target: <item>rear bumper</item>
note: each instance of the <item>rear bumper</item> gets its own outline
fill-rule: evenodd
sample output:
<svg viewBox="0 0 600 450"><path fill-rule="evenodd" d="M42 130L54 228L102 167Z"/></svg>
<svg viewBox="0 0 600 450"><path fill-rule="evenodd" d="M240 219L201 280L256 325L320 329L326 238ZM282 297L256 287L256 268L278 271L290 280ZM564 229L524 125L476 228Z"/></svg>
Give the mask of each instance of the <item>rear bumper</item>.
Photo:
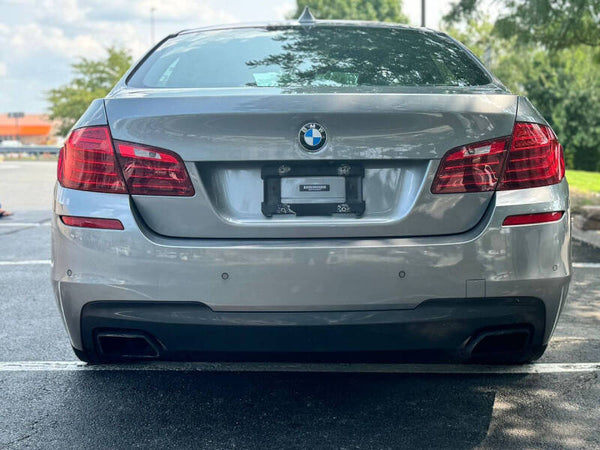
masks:
<svg viewBox="0 0 600 450"><path fill-rule="evenodd" d="M458 235L419 238L349 239L213 240L167 238L151 233L137 217L127 196L70 190L57 186L52 235L52 280L56 295L73 347L83 349L82 311L91 302L157 302L173 304L189 301L215 313L252 313L256 317L272 317L272 313L304 314L322 323L331 312L342 316L358 314L390 315L403 323L416 311L424 303L448 298L467 299L485 307L494 298L536 298L542 302L545 311L542 346L549 340L565 300L571 274L569 213L557 222L537 225L502 227L502 221L508 215L547 211L568 210L568 187L564 180L560 185L516 191L496 193L493 204L476 228ZM67 227L57 218L60 214L120 219L124 226L124 231L100 230Z"/></svg>
<svg viewBox="0 0 600 450"><path fill-rule="evenodd" d="M524 339L519 341L515 350L525 354L541 347L545 330L545 308L542 300L531 298L495 298L491 299L448 299L427 301L410 310L335 312L249 312L216 312L196 303L154 302L93 302L84 307L82 315L83 345L85 352L106 359L122 359L122 348L118 348L118 356L111 353L106 344L111 337L144 336L153 348L146 356L155 358L184 360L188 359L251 358L280 358L291 359L348 358L385 355L386 359L406 357L411 360L448 359L467 360L481 338L485 335L499 331L524 333ZM495 352L507 351L501 345Z"/></svg>

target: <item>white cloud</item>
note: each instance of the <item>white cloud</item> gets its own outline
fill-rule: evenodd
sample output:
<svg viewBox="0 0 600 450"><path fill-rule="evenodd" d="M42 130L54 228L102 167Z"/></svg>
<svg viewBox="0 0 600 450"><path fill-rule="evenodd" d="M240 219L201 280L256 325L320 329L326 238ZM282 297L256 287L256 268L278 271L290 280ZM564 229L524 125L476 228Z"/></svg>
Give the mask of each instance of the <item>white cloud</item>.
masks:
<svg viewBox="0 0 600 450"><path fill-rule="evenodd" d="M79 23L85 19L86 15L86 7L77 0L36 0L33 8L31 8L35 18L40 21L46 23L53 23L60 24L65 23L70 24L75 23Z"/></svg>
<svg viewBox="0 0 600 450"><path fill-rule="evenodd" d="M204 1L192 0L169 0L169 2L152 0L143 0L136 2L134 7L139 17L149 18L151 9L155 8L155 16L158 20L165 21L194 22L201 25L220 23L228 23L236 21L235 15L225 11L214 8Z"/></svg>
<svg viewBox="0 0 600 450"><path fill-rule="evenodd" d="M11 52L14 52L17 59L35 56L38 57L44 56L57 58L62 57L73 59L80 56L95 57L103 53L103 46L96 37L89 34L82 34L71 36L67 36L62 28L44 26L32 23L24 26L15 27L8 41L7 46L2 43L5 48L9 48Z"/></svg>
<svg viewBox="0 0 600 450"><path fill-rule="evenodd" d="M6 64L2 62L0 62L0 78L1 78L6 76L8 72Z"/></svg>

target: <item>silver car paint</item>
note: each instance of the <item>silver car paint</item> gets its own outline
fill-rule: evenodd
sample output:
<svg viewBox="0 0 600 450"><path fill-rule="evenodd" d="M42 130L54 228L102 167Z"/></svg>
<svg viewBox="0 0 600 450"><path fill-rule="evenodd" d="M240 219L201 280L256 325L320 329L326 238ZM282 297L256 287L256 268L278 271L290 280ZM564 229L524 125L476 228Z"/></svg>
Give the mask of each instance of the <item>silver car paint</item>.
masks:
<svg viewBox="0 0 600 450"><path fill-rule="evenodd" d="M569 213L556 223L502 228L501 223L507 215L568 209L568 186L565 180L558 185L516 191L498 192L484 220L474 229L459 235L439 237L370 239L209 240L164 238L153 233L136 219L127 195L104 194L71 190L56 186L55 214L118 218L125 226L124 232L66 227L55 215L53 222L53 255L52 278L73 346L81 348L79 315L85 303L97 300L126 300L199 301L218 311L314 311L317 318L319 310L371 310L412 308L427 299L508 296L532 296L542 299L546 307L547 324L545 342L549 339L565 299L571 274ZM485 280L484 287L469 291L469 280ZM229 273L229 279L222 280L221 273ZM400 271L406 271L405 279L398 276Z"/></svg>
<svg viewBox="0 0 600 450"><path fill-rule="evenodd" d="M424 159L441 158L449 149L469 143L510 135L517 109L517 96L510 94L471 94L467 88L462 94L430 93L333 93L325 91L318 93L289 93L275 88L193 89L134 89L122 90L105 100L107 117L114 139L167 148L178 153L186 161L308 160L371 159ZM303 150L298 141L298 132L308 117L328 128L328 150L312 154Z"/></svg>
<svg viewBox="0 0 600 450"><path fill-rule="evenodd" d="M507 296L533 296L544 300L547 324L544 342L549 340L566 296L571 273L569 213L556 223L502 228L501 223L507 215L569 209L567 180L553 186L489 194L431 196L428 189L440 157L450 148L478 140L509 135L515 119L546 123L526 99L508 94L498 82L482 88L430 93L423 102L423 92L326 94L328 101L317 105L328 127L343 107L358 114L363 107L383 121L385 133L411 137L411 145L401 145L383 136L372 151L358 139L339 137L323 158L345 158L356 155L352 151L355 144L361 158L400 161L402 174L414 170L421 214L392 212L382 222L372 238L344 223L342 239L338 222L308 219L289 226L282 222L268 231L227 219L243 213L236 207L235 192L225 182L220 185L229 201L211 203L202 191L187 203L171 206L152 197L131 199L126 195L92 193L56 187L52 239L52 282L73 346L81 350L80 311L86 303L97 300L125 300L200 301L218 311L313 311L317 322L320 310L377 310L413 308L426 299ZM289 137L277 137L264 143L264 150L253 146L243 158L235 155L234 147L247 144L253 124L227 114L234 103L241 113L257 113L264 120L276 119L270 110L291 114L312 93L282 92L273 89L248 92L194 92L175 90L167 94L155 92L127 89L124 77L106 100L96 100L75 127L110 124L114 137L180 151L197 187L205 186L195 163L239 159L309 159ZM407 104L417 108L434 123L443 114L452 114L460 125L449 131L443 121L417 136L388 118L401 116ZM65 227L57 216L61 214L119 219L125 226L124 232ZM432 222L442 219L454 232L444 236L417 236ZM201 211L205 236L236 236L237 239L197 239L197 229L184 224L197 220ZM304 107L288 132L295 137L302 122L321 119ZM204 114L191 120L208 132L209 141L198 140L184 116L200 112ZM165 237L154 232L172 230L175 221L183 227L175 231L188 238ZM213 124L208 117L212 112L228 119ZM459 94L460 106L453 107L450 94ZM161 113L176 119L163 121L154 118ZM461 208L453 208L453 202L467 198ZM379 209L392 198L384 193ZM217 170L207 176L223 180ZM404 220L414 215L412 229ZM174 131L176 139L162 137ZM398 271L406 271L406 278L398 277ZM283 97L291 100L286 110ZM248 239L265 235L271 239ZM212 224L205 219L210 211Z"/></svg>
<svg viewBox="0 0 600 450"><path fill-rule="evenodd" d="M492 193L433 195L429 189L437 168L437 162L448 150L461 145L511 135L517 110L517 96L509 94L474 94L463 88L463 94L425 93L276 93L263 89L247 88L230 90L186 89L121 90L105 101L108 121L114 139L152 145L177 152L188 164L188 169L194 180L196 196L174 198L135 196L134 202L145 222L159 234L176 237L226 238L361 237L424 236L465 232L477 224L491 199ZM299 218L284 216L266 218L260 210L263 190L259 161L314 161L359 159L366 167L364 189L367 207L363 217L323 217ZM298 130L309 119L322 123L328 130L328 143L315 155L305 151L298 141Z"/></svg>

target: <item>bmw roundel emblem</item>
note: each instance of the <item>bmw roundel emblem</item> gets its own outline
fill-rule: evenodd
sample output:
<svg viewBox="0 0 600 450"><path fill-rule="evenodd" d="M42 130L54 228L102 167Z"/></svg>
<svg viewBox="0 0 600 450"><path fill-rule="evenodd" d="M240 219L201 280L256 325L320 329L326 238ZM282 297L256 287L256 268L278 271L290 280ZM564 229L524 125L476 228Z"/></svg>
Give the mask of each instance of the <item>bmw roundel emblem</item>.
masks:
<svg viewBox="0 0 600 450"><path fill-rule="evenodd" d="M327 136L325 128L321 125L317 123L312 122L304 125L300 130L299 136L299 140L301 144L307 151L311 152L315 152L322 148L325 144Z"/></svg>

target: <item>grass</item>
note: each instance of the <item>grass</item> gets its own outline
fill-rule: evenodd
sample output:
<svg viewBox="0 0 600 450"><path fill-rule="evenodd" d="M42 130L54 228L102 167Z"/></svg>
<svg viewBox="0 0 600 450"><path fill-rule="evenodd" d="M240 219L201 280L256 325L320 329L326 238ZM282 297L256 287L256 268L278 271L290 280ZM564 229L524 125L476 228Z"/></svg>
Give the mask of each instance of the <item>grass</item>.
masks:
<svg viewBox="0 0 600 450"><path fill-rule="evenodd" d="M581 212L581 207L588 205L600 205L600 173L574 170L566 170L566 176L570 188L571 206L572 212L576 214Z"/></svg>
<svg viewBox="0 0 600 450"><path fill-rule="evenodd" d="M591 172L576 170L566 170L566 176L570 187L574 188L578 191L596 193L600 193L600 172Z"/></svg>

